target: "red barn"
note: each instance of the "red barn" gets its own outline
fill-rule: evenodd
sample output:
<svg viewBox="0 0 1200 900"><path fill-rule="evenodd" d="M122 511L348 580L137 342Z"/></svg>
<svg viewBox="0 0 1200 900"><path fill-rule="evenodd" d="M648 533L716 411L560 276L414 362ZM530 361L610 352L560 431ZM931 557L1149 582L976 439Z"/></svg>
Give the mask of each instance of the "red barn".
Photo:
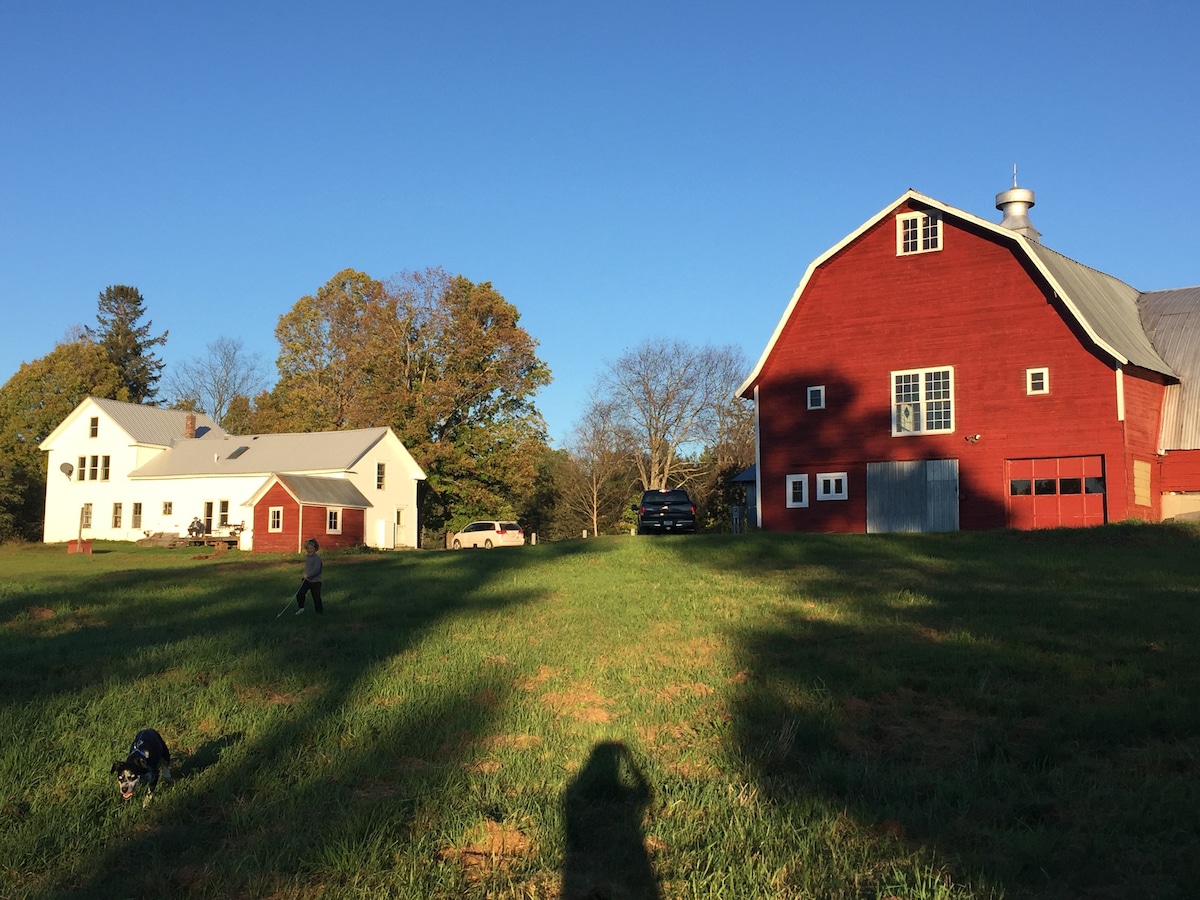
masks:
<svg viewBox="0 0 1200 900"><path fill-rule="evenodd" d="M1098 524L1132 517L1153 521L1200 509L1200 296L1200 288L1145 293L1043 246L1027 215L1035 195L1015 187L995 199L1005 218L997 225L911 190L811 263L740 395L755 402L758 522L768 530L847 532L929 531Z"/></svg>
<svg viewBox="0 0 1200 900"><path fill-rule="evenodd" d="M372 505L351 481L340 478L278 474L272 475L247 503L252 507L255 538L254 550L261 552L303 552L303 543L310 538L316 539L323 550L358 546L365 544L365 510Z"/></svg>

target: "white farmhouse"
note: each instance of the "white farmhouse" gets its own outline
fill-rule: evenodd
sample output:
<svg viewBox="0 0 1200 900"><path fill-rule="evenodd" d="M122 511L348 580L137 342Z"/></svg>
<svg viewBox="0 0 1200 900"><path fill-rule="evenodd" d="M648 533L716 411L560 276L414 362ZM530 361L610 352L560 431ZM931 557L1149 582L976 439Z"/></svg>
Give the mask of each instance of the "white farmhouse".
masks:
<svg viewBox="0 0 1200 900"><path fill-rule="evenodd" d="M134 541L155 533L184 535L197 517L210 535L240 531L239 547L244 550L299 550L303 540L314 536L324 548L360 544L387 550L418 545L417 489L425 474L392 430L386 427L331 432L230 436L204 415L88 397L39 446L48 453L44 542L75 540L82 528L83 538Z"/></svg>

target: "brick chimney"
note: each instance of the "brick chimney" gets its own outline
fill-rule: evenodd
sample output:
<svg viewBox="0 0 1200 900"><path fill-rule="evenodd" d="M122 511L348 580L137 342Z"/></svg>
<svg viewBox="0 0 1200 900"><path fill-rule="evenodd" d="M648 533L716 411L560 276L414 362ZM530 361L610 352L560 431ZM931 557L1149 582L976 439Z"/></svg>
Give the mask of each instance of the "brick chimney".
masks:
<svg viewBox="0 0 1200 900"><path fill-rule="evenodd" d="M192 439L196 437L196 427L197 421L195 413L188 412L185 417L185 430L184 437L188 439Z"/></svg>

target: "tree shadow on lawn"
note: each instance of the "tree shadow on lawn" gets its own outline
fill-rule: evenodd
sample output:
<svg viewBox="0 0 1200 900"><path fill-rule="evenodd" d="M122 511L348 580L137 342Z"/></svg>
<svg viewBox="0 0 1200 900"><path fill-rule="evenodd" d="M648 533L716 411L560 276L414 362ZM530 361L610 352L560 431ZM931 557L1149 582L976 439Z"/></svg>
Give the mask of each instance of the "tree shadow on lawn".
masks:
<svg viewBox="0 0 1200 900"><path fill-rule="evenodd" d="M1200 726L1194 698L1200 694L1200 543L1194 530L1162 526L1126 525L1076 531L874 536L754 535L680 549L684 558L698 565L738 566L752 578L783 585L794 600L736 633L740 667L750 675L732 698L736 752L779 816L800 822L819 797L833 818L848 812L856 840L874 844L880 872L859 873L866 883L894 876L893 863L911 869L915 858L958 891L1049 898L1088 896L1182 897L1191 895L1200 876Z"/></svg>
<svg viewBox="0 0 1200 900"><path fill-rule="evenodd" d="M402 555L325 560L329 593L325 615L274 619L281 580L296 573L295 559L264 568L236 565L110 573L91 608L106 621L101 639L82 628L26 636L20 657L34 668L49 655L105 684L104 699L118 709L88 741L120 747L140 726L159 726L183 761L179 779L147 811L112 810L116 792L83 785L91 799L73 837L63 838L56 870L38 882L44 896L60 897L167 894L270 895L318 878L337 883L396 865L396 842L428 846L429 872L417 877L455 881L462 867L444 871L433 863L446 816L482 817L467 769L513 685L510 669L440 672L436 684L413 687L401 697L368 697L382 666L415 647L431 629L452 618L541 600L537 590L513 590L511 574L528 564L521 554L449 554L437 560ZM48 702L80 685L81 677L65 672L40 685L3 676L5 703L34 688L23 700ZM238 692L240 724L220 722L221 706L204 715L206 691L219 688ZM51 736L53 761L88 767L68 741ZM48 728L31 708L23 734L40 747ZM203 589L182 599L170 592L203 577ZM157 689L154 675L181 688L173 699ZM170 600L126 600L132 590ZM154 718L164 708L175 722L172 729ZM81 728L97 727L81 714ZM202 631L198 648L188 642Z"/></svg>

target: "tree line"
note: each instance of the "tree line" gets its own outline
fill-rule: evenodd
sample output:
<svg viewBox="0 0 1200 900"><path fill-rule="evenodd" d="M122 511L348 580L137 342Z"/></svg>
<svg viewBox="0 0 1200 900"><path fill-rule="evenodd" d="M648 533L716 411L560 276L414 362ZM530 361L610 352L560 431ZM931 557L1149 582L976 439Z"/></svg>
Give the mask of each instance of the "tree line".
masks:
<svg viewBox="0 0 1200 900"><path fill-rule="evenodd" d="M630 507L643 490L685 485L697 500L703 527L727 531L731 505L741 500L728 479L753 461L752 417L747 405L732 396L747 367L741 352L733 347L694 347L678 340L647 341L607 363L564 448L552 449L535 398L552 374L537 354L538 343L520 324L520 313L488 282L478 283L436 268L401 273L384 282L347 268L281 315L274 332L279 348L272 387L260 359L235 338L218 337L201 356L180 363L168 374L157 352L169 335L155 334L141 293L132 286L113 285L100 292L95 325L76 329L47 355L24 365L0 388L0 540L41 538L47 460L37 446L87 395L204 412L233 434L304 432L391 426L429 476L420 493L420 516L427 546L445 531L477 518L514 518L546 540L627 531L633 523Z"/></svg>

